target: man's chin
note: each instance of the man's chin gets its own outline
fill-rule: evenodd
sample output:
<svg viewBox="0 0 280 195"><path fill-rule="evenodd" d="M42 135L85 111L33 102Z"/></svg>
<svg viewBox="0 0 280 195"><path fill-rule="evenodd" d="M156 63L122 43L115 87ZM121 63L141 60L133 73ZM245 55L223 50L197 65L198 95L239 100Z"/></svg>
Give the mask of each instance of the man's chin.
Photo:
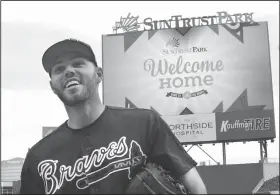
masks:
<svg viewBox="0 0 280 195"><path fill-rule="evenodd" d="M64 94L62 98L60 98L63 103L68 106L74 106L80 104L84 102L86 98L84 96L81 92L77 92L73 94L65 93Z"/></svg>
<svg viewBox="0 0 280 195"><path fill-rule="evenodd" d="M56 93L59 98L64 104L64 105L71 106L75 106L83 103L89 98L90 90L86 90L86 89L83 85L80 85L66 89L62 91L57 91L57 93Z"/></svg>
<svg viewBox="0 0 280 195"><path fill-rule="evenodd" d="M64 98L62 99L61 99L64 104L65 105L71 107L79 105L83 103L84 101L85 103L85 99L81 98Z"/></svg>

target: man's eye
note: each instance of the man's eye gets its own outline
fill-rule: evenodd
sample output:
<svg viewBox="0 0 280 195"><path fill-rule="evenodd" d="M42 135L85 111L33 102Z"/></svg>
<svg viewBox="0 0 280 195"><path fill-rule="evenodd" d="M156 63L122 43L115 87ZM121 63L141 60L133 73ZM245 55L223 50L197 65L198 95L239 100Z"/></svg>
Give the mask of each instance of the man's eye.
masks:
<svg viewBox="0 0 280 195"><path fill-rule="evenodd" d="M79 67L83 65L83 63L81 62L75 62L74 64L73 62L73 67Z"/></svg>
<svg viewBox="0 0 280 195"><path fill-rule="evenodd" d="M64 67L57 67L55 70L56 73L59 73L63 71L64 69Z"/></svg>

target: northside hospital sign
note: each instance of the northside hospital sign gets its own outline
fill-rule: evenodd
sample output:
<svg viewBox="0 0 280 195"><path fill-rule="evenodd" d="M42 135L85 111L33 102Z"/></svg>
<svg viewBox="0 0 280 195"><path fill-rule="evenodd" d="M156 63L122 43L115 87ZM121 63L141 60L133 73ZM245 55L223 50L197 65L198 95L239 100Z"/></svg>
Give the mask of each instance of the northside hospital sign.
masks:
<svg viewBox="0 0 280 195"><path fill-rule="evenodd" d="M214 25L223 24L249 23L255 23L253 20L253 13L245 13L241 14L239 13L231 15L225 11L217 12L218 15L210 16L194 17L188 18L184 18L180 15L171 16L169 20L154 20L150 17L144 19L143 22L138 22L139 16L133 17L135 16L130 16L130 12L127 17L121 17L119 21L115 22L115 26L113 26L113 30L116 34L120 29L124 32L143 30L155 30L175 28L182 28L189 27Z"/></svg>

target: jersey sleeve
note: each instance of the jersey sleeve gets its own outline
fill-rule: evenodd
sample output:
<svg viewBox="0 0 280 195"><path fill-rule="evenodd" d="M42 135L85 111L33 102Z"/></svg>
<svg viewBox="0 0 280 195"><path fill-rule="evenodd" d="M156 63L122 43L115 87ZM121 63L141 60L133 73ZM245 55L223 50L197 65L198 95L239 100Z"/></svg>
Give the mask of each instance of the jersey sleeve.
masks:
<svg viewBox="0 0 280 195"><path fill-rule="evenodd" d="M192 158L185 150L183 146L172 132L167 123L159 116L155 114L152 127L149 133L149 140L151 148L150 147L149 159L160 165L167 170L171 171L171 173L178 177L188 172L192 168L198 164L192 159Z"/></svg>
<svg viewBox="0 0 280 195"><path fill-rule="evenodd" d="M44 185L43 186L43 181L38 174L37 169L36 160L35 156L31 153L31 150L30 150L27 155L22 168L21 175L21 179L20 194L45 194Z"/></svg>

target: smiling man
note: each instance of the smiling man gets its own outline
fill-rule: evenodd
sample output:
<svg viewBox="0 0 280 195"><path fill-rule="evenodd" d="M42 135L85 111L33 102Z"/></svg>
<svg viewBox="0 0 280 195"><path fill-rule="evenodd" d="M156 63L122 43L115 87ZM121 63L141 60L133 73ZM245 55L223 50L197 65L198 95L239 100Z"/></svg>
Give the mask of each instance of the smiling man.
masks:
<svg viewBox="0 0 280 195"><path fill-rule="evenodd" d="M69 118L64 122L52 133L41 140L30 149L23 166L21 177L21 194L95 194L106 193L123 194L138 167L148 162L156 163L169 171L180 180L191 193L206 194L205 186L195 167L196 163L187 153L164 121L151 110L141 109L128 109L106 106L102 104L98 93L98 89L103 77L102 69L98 66L93 52L90 46L83 42L71 39L67 39L53 45L44 53L42 61L44 69L50 75L50 85L53 91L63 103Z"/></svg>

